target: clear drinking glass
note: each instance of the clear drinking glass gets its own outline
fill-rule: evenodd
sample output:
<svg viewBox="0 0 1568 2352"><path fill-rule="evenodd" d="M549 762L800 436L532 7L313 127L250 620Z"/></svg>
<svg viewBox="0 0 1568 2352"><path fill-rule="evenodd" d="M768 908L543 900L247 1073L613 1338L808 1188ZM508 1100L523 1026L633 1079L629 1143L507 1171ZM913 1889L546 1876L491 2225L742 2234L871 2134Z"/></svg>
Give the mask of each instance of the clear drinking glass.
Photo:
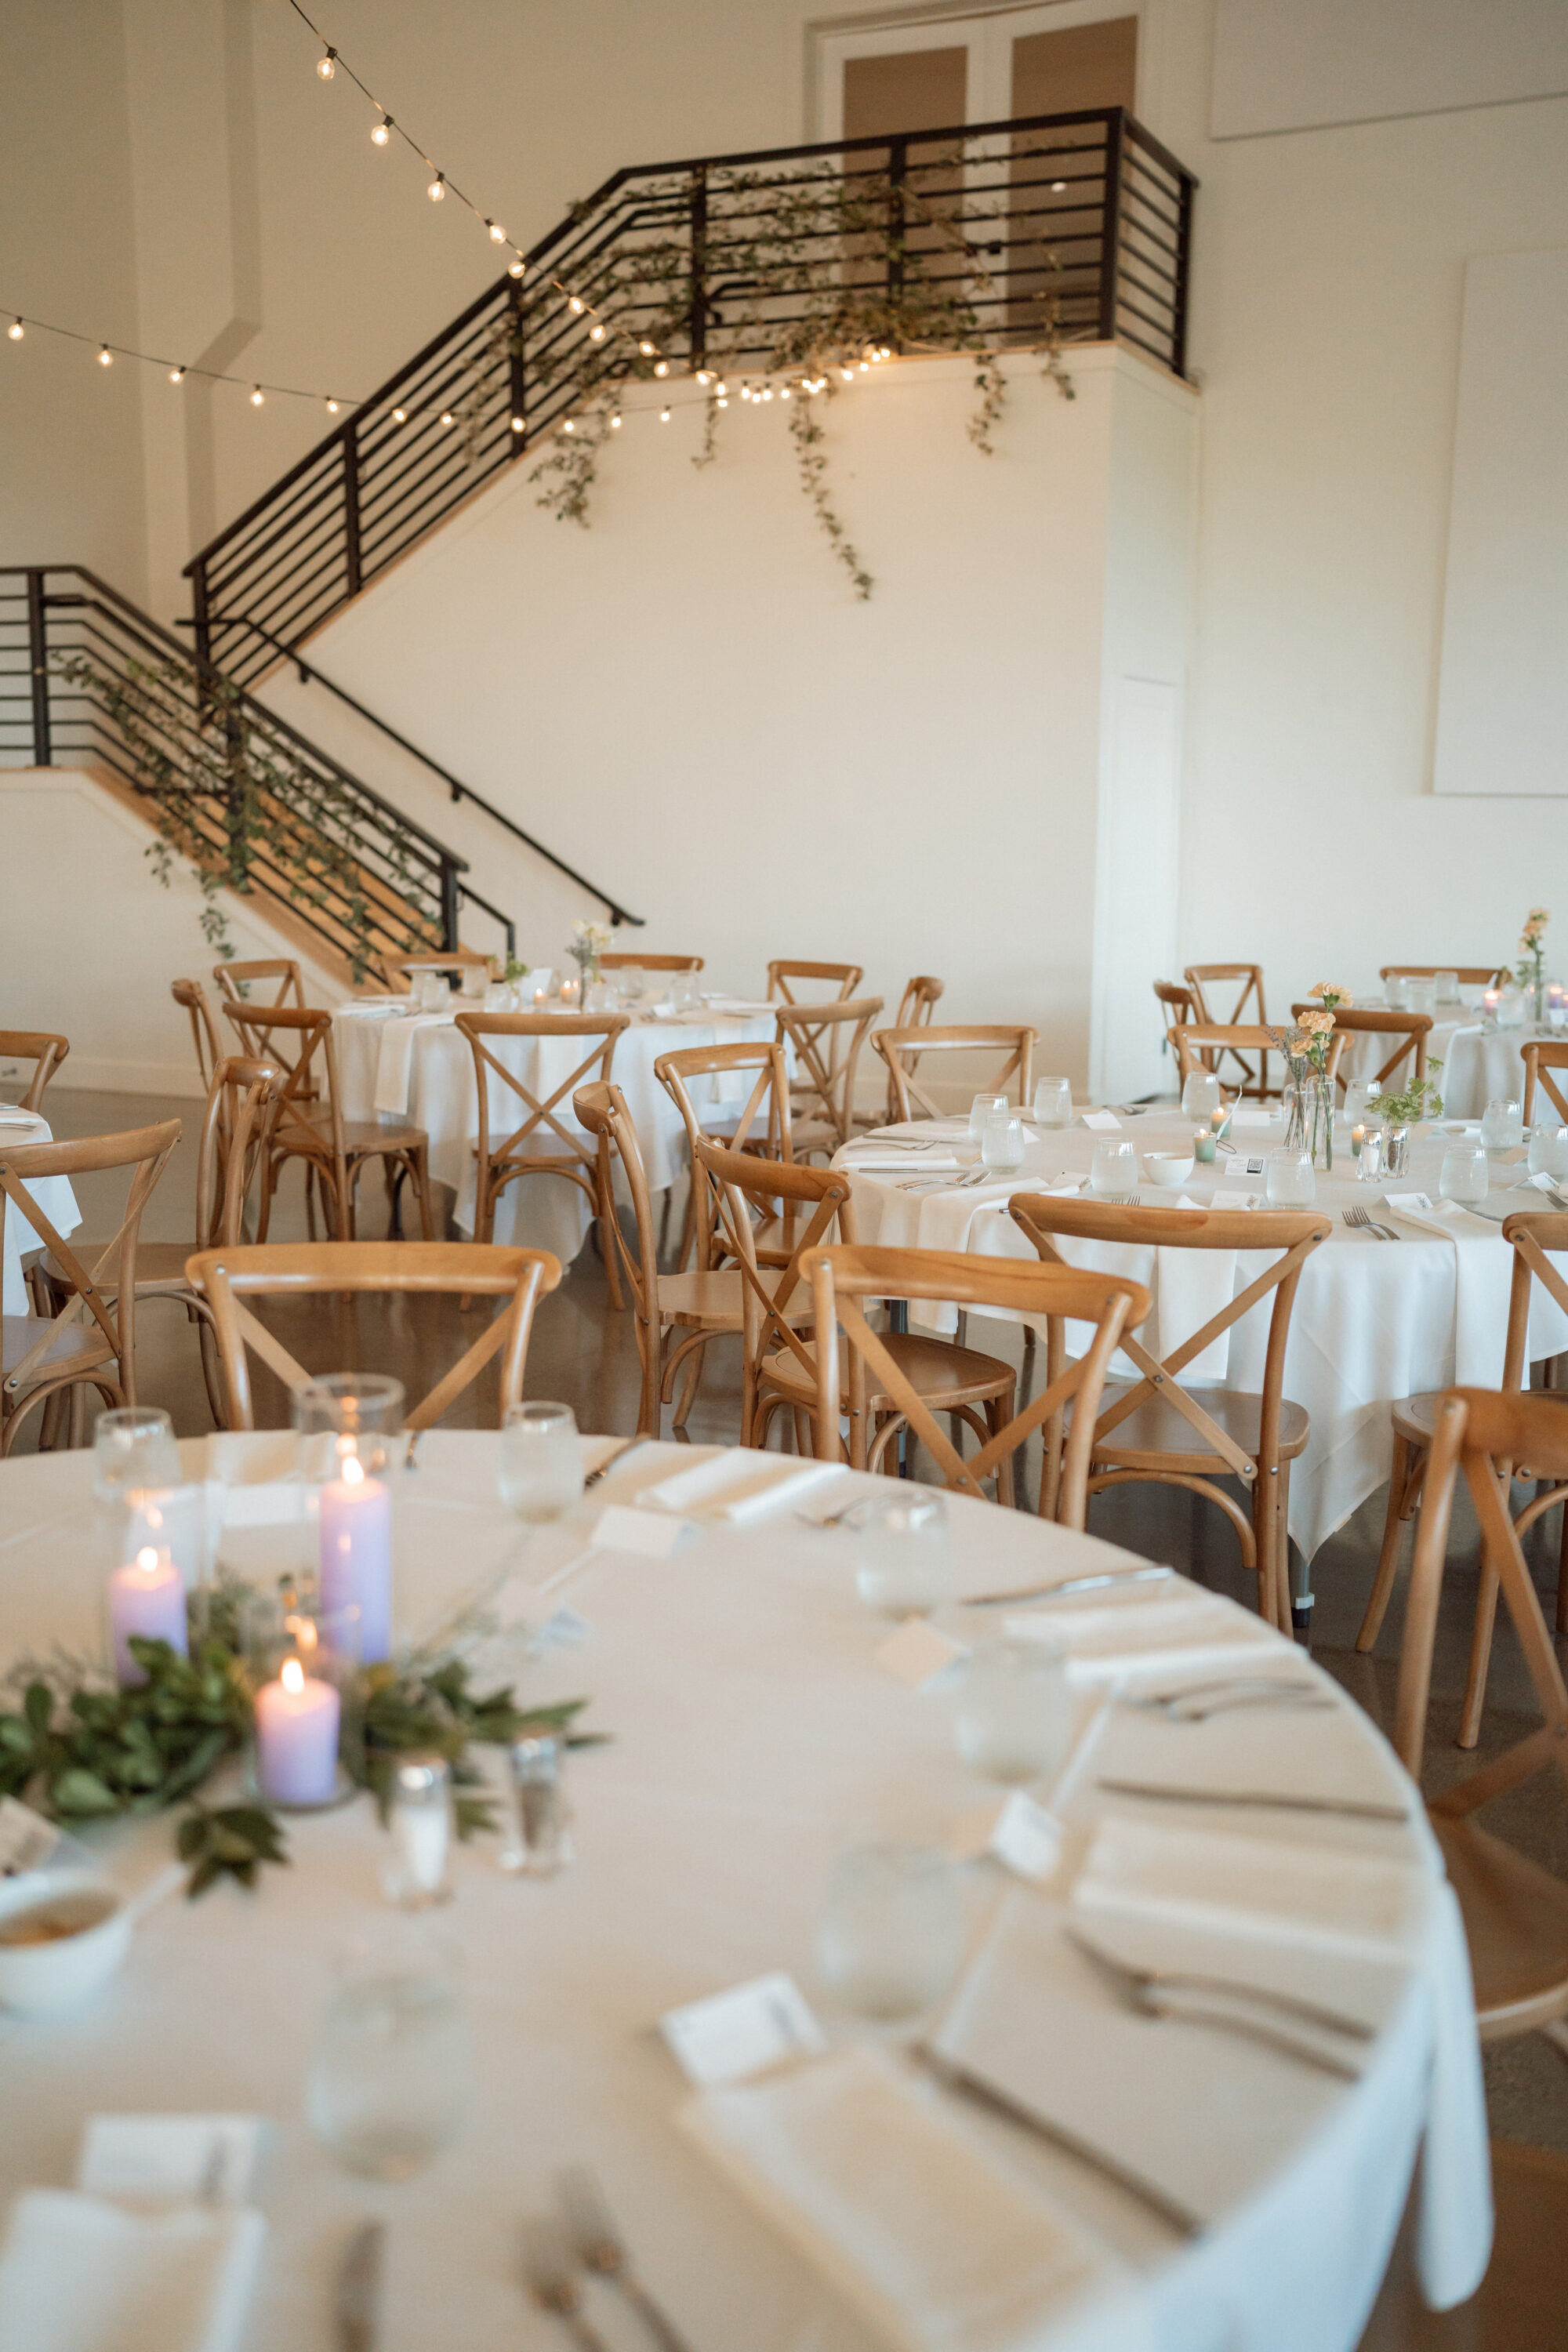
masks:
<svg viewBox="0 0 1568 2352"><path fill-rule="evenodd" d="M1053 1775L1066 1757L1071 1736L1072 1708L1064 1653L1054 1640L998 1637L978 1643L963 1666L954 1711L954 1736L960 1756L975 1769L993 1780L1022 1785Z"/></svg>
<svg viewBox="0 0 1568 2352"><path fill-rule="evenodd" d="M1437 1004L1445 1006L1457 1005L1461 1002L1458 970L1439 970L1435 976L1435 994Z"/></svg>
<svg viewBox="0 0 1568 2352"><path fill-rule="evenodd" d="M1414 1013L1431 1015L1436 1012L1436 982L1434 978L1411 976L1405 982L1405 1009Z"/></svg>
<svg viewBox="0 0 1568 2352"><path fill-rule="evenodd" d="M1471 1206L1486 1200L1488 1190L1488 1157L1484 1146L1467 1140L1449 1142L1443 1152L1438 1186L1439 1197Z"/></svg>
<svg viewBox="0 0 1568 2352"><path fill-rule="evenodd" d="M1138 1177L1136 1155L1131 1141L1123 1139L1098 1140L1093 1147L1089 1181L1090 1192L1103 1196L1118 1196L1136 1192Z"/></svg>
<svg viewBox="0 0 1568 2352"><path fill-rule="evenodd" d="M579 1499L584 1488L580 1439L572 1408L561 1402L526 1402L508 1409L500 1436L499 1486L502 1502L526 1521L540 1525L558 1518Z"/></svg>
<svg viewBox="0 0 1568 2352"><path fill-rule="evenodd" d="M981 1135L981 1157L985 1167L999 1173L1012 1173L1023 1165L1026 1149L1026 1138L1022 1118L1018 1115L993 1114L986 1121Z"/></svg>
<svg viewBox="0 0 1568 2352"><path fill-rule="evenodd" d="M910 1486L908 1491L874 1497L856 1510L853 1526L857 1540L856 1587L865 1606L897 1619L925 1615L943 1604L954 1589L946 1507L940 1495Z"/></svg>
<svg viewBox="0 0 1568 2352"><path fill-rule="evenodd" d="M93 1486L99 1501L118 1501L130 1490L174 1488L182 1483L183 1472L170 1413L161 1408L138 1407L110 1409L99 1415L93 1438Z"/></svg>
<svg viewBox="0 0 1568 2352"><path fill-rule="evenodd" d="M1568 1128L1538 1124L1531 1129L1528 1155L1528 1168L1531 1174L1543 1172L1554 1178L1568 1174Z"/></svg>
<svg viewBox="0 0 1568 2352"><path fill-rule="evenodd" d="M1350 1129L1367 1124L1367 1104L1380 1091L1375 1081L1352 1080L1346 1088L1342 1116Z"/></svg>
<svg viewBox="0 0 1568 2352"><path fill-rule="evenodd" d="M647 983L646 973L642 968L634 966L622 967L616 975L622 1002L630 1004L639 1002L644 994Z"/></svg>
<svg viewBox="0 0 1568 2352"><path fill-rule="evenodd" d="M348 1948L341 1956L308 2072L306 2108L311 2127L342 2164L354 2172L383 2180L404 2180L423 2169L457 2134L467 2105L469 2070L468 2033L458 1979L459 1956L448 1941L418 1926L389 1920L374 1936Z"/></svg>
<svg viewBox="0 0 1568 2352"><path fill-rule="evenodd" d="M1519 1102L1510 1098L1496 1097L1488 1101L1480 1124L1480 1141L1489 1151L1502 1151L1516 1146L1522 1140L1522 1117Z"/></svg>
<svg viewBox="0 0 1568 2352"><path fill-rule="evenodd" d="M439 1013L447 1009L450 1000L450 990L445 975L441 971L426 970L415 975L419 1009L426 1013Z"/></svg>
<svg viewBox="0 0 1568 2352"><path fill-rule="evenodd" d="M1408 982L1405 975L1395 973L1388 976L1384 982L1384 996L1387 1008L1400 1010L1407 1009L1407 996Z"/></svg>
<svg viewBox="0 0 1568 2352"><path fill-rule="evenodd" d="M480 999L485 995L489 981L489 968L482 964L464 963L459 969L459 993L464 999L472 1001Z"/></svg>
<svg viewBox="0 0 1568 2352"><path fill-rule="evenodd" d="M1268 1154L1265 1164L1265 1198L1268 1207L1292 1208L1311 1205L1316 1196L1315 1171L1310 1154L1279 1148Z"/></svg>
<svg viewBox="0 0 1568 2352"><path fill-rule="evenodd" d="M1189 1074L1184 1084L1182 1097L1182 1109L1184 1119L1194 1122L1211 1119L1213 1112L1221 1108L1221 1090L1217 1074L1195 1069Z"/></svg>
<svg viewBox="0 0 1568 2352"><path fill-rule="evenodd" d="M964 1941L955 1871L948 1857L936 1850L910 1843L886 1843L857 1846L842 1855L832 1875L818 1926L816 1953L820 1975L844 2006L868 2017L888 2021L907 2018L930 2008L950 1987L961 1964Z"/></svg>
<svg viewBox="0 0 1568 2352"><path fill-rule="evenodd" d="M986 1120L994 1114L1005 1114L1011 1109L1009 1097L998 1094L978 1094L973 1097L969 1115L968 1129L970 1141L980 1143Z"/></svg>
<svg viewBox="0 0 1568 2352"><path fill-rule="evenodd" d="M1072 1097L1070 1081L1063 1076L1044 1076L1037 1081L1033 1097L1033 1112L1036 1122L1045 1129L1062 1129L1069 1126L1072 1117Z"/></svg>

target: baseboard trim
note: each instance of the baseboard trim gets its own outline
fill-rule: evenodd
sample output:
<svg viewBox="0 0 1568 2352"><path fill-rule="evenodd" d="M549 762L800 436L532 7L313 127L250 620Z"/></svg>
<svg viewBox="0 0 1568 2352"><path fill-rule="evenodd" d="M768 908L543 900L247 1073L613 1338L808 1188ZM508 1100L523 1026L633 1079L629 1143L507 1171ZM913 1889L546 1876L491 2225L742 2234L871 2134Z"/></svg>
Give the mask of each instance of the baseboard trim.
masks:
<svg viewBox="0 0 1568 2352"><path fill-rule="evenodd" d="M199 1101L205 1099L192 1062L168 1064L90 1056L73 1051L60 1068L53 1085L63 1091L98 1092L168 1097ZM47 1096L43 1106L47 1116Z"/></svg>

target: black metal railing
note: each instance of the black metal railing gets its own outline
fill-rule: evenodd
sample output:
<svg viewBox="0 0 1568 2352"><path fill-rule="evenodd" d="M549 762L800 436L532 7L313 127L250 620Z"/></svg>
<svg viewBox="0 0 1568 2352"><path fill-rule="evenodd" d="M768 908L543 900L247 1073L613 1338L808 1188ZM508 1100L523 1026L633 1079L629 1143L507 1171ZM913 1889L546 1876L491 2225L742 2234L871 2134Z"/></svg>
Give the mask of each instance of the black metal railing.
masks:
<svg viewBox="0 0 1568 2352"><path fill-rule="evenodd" d="M291 649L487 482L560 428L584 403L626 379L809 365L837 339L866 330L904 352L1119 340L1184 374L1194 177L1124 110L1114 108L621 170L530 251L524 278L502 277L188 564L197 651L243 681L260 676L279 643Z"/></svg>
<svg viewBox="0 0 1568 2352"><path fill-rule="evenodd" d="M472 904L496 921L515 952L514 923L466 882L467 862L326 754L90 572L79 566L0 567L0 766L101 765L148 803L159 833L216 884L272 898L361 975L380 958L458 946L462 905Z"/></svg>

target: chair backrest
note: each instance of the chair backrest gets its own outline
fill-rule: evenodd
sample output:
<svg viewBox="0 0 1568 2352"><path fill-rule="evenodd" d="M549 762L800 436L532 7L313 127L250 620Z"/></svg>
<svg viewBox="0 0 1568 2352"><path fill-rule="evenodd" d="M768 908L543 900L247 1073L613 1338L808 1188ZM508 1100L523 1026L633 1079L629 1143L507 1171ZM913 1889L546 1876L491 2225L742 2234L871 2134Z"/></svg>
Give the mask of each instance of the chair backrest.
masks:
<svg viewBox="0 0 1568 2352"><path fill-rule="evenodd" d="M1435 1639L1456 1479L1462 1469L1480 1527L1484 1560L1496 1573L1541 1706L1543 1725L1432 1801L1432 1813L1460 1820L1493 1798L1531 1779L1552 1761L1563 1769L1568 1754L1568 1692L1508 1506L1509 1465L1527 1462L1532 1474L1568 1482L1568 1412L1560 1398L1541 1392L1508 1393L1455 1388L1441 1399L1428 1454L1402 1638L1393 1745L1413 1777L1420 1776Z"/></svg>
<svg viewBox="0 0 1568 2352"><path fill-rule="evenodd" d="M1529 1039L1519 1047L1525 1072L1523 1118L1526 1125L1534 1123L1537 1089L1543 1088L1559 1118L1568 1122L1568 1101L1551 1072L1568 1068L1568 1044Z"/></svg>
<svg viewBox="0 0 1568 2352"><path fill-rule="evenodd" d="M871 1038L872 1045L888 1066L897 1121L909 1121L921 1115L933 1118L943 1115L940 1107L913 1076L914 1064L927 1055L957 1052L1000 1055L1003 1059L992 1076L973 1090L1005 1094L1026 1107L1030 1099L1033 1054L1038 1034L1031 1027L999 1024L878 1030Z"/></svg>
<svg viewBox="0 0 1568 2352"><path fill-rule="evenodd" d="M1379 978L1384 982L1393 977L1435 979L1440 971L1453 971L1459 985L1488 987L1504 985L1510 976L1508 967L1413 965L1405 963L1396 963L1380 968Z"/></svg>
<svg viewBox="0 0 1568 2352"><path fill-rule="evenodd" d="M500 1419L521 1396L528 1343L538 1298L558 1286L561 1263L549 1252L471 1243L397 1241L226 1246L192 1254L184 1271L211 1307L229 1402L230 1428L255 1427L247 1352L254 1352L295 1393L312 1378L244 1303L250 1298L334 1293L460 1294L495 1297L506 1302L489 1325L406 1417L410 1432L433 1425L492 1357L500 1354Z"/></svg>
<svg viewBox="0 0 1568 2352"><path fill-rule="evenodd" d="M832 988L840 1002L849 1000L864 976L862 966L795 960L774 960L768 964L767 1000L789 1004L821 1002Z"/></svg>
<svg viewBox="0 0 1568 2352"><path fill-rule="evenodd" d="M958 1253L842 1246L816 1249L804 1259L815 1300L814 1356L816 1388L816 1452L819 1459L841 1458L840 1420L846 1389L849 1416L865 1429L868 1398L874 1391L887 1395L935 1462L946 1486L984 1499L980 1481L1048 1422L1059 1421L1068 1402L1076 1400L1056 1514L1068 1525L1083 1528L1091 1438L1105 1375L1114 1351L1147 1317L1152 1301L1145 1286L1121 1277ZM958 1453L884 1342L868 1323L860 1302L888 1297L950 1301L962 1307L1006 1308L1057 1333L1058 1368L1043 1391L966 1462ZM1069 1363L1060 1344L1061 1328L1069 1318L1096 1326L1088 1352ZM848 1349L847 1381L840 1373L840 1326Z"/></svg>
<svg viewBox="0 0 1568 2352"><path fill-rule="evenodd" d="M705 960L700 956L627 952L603 952L597 960L602 970L635 968L649 971L663 971L676 973L696 973L705 969Z"/></svg>
<svg viewBox="0 0 1568 2352"><path fill-rule="evenodd" d="M1426 1073L1428 1038L1434 1024L1431 1015L1389 1009L1334 1007L1334 1037L1341 1040L1352 1035L1367 1034L1396 1040L1386 1059L1375 1072L1373 1083L1383 1087L1407 1059L1413 1062L1402 1083L1408 1085L1424 1083ZM1351 1082L1342 1066L1342 1045L1340 1053L1331 1056L1331 1066L1342 1093ZM1292 1004L1292 1016L1299 1020L1304 1013L1320 1009L1309 1002Z"/></svg>
<svg viewBox="0 0 1568 2352"><path fill-rule="evenodd" d="M646 1372L648 1360L645 1348L645 1333L650 1328L656 1341L660 1318L657 1232L639 1138L620 1088L610 1083L596 1081L578 1088L573 1098L573 1109L582 1127L595 1139L603 1139L619 1156L633 1211L637 1246L634 1256L618 1216L606 1220L610 1229L603 1245L614 1247L627 1278Z"/></svg>
<svg viewBox="0 0 1568 2352"><path fill-rule="evenodd" d="M249 1186L270 1135L274 1100L284 1083L283 1070L275 1063L231 1057L219 1060L214 1071L199 1136L196 1191L196 1246L201 1249L237 1244L243 1240L242 1220Z"/></svg>
<svg viewBox="0 0 1568 2352"><path fill-rule="evenodd" d="M1506 1391L1519 1391L1528 1385L1528 1329L1532 1283L1537 1280L1561 1311L1568 1315L1568 1282L1552 1258L1568 1251L1568 1213L1525 1210L1503 1219L1502 1237L1514 1252L1501 1388Z"/></svg>
<svg viewBox="0 0 1568 2352"><path fill-rule="evenodd" d="M203 983L188 978L174 980L171 984L172 1000L187 1012L204 1092L211 1087L214 1070L224 1056L224 1046Z"/></svg>
<svg viewBox="0 0 1568 2352"><path fill-rule="evenodd" d="M1167 1030L1174 1024L1192 1025L1198 1018L1194 992L1189 985L1155 979L1152 985L1162 1010L1163 1027Z"/></svg>
<svg viewBox="0 0 1568 2352"><path fill-rule="evenodd" d="M852 1132L856 1072L865 1038L884 1008L880 997L798 1005L779 1005L774 1015L778 1044L792 1045L795 1058L794 1087L797 1125L795 1149L839 1149Z"/></svg>
<svg viewBox="0 0 1568 2352"><path fill-rule="evenodd" d="M697 1166L717 1199L721 1242L741 1272L745 1371L742 1430L743 1442L750 1443L756 1375L764 1356L777 1350L791 1356L814 1379L811 1359L789 1321L789 1310L802 1289L804 1255L827 1238L837 1223L841 1238L854 1240L851 1187L847 1173L764 1160L703 1141L697 1148ZM780 1218L789 1259L782 1271L760 1271L753 1239L754 1224L774 1214Z"/></svg>
<svg viewBox="0 0 1568 2352"><path fill-rule="evenodd" d="M478 1099L478 1150L480 1162L503 1159L517 1169L560 1171L596 1166L599 1151L557 1116L557 1106L592 1076L607 1084L611 1078L616 1043L630 1023L626 1014L564 1014L462 1013L454 1024L469 1044L474 1061ZM563 1037L595 1040L579 1064L542 1099L494 1053L487 1039ZM523 1113L517 1127L498 1145L490 1142L489 1081L493 1076L517 1098ZM546 1142L549 1132L563 1149L530 1152L521 1149L532 1138Z"/></svg>
<svg viewBox="0 0 1568 2352"><path fill-rule="evenodd" d="M135 1130L0 1152L0 1255L4 1253L6 1210L14 1209L49 1254L72 1295L55 1319L40 1318L40 1337L5 1377L8 1407L26 1387L47 1356L61 1320L90 1319L97 1326L100 1349L97 1360L116 1362L119 1386L128 1404L135 1402L134 1369L135 1264L142 1214L183 1129L176 1118ZM117 1231L88 1266L59 1234L29 1189L42 1179L119 1171L129 1171L126 1210ZM113 1273L113 1306L106 1304L101 1286Z"/></svg>
<svg viewBox="0 0 1568 2352"><path fill-rule="evenodd" d="M945 992L945 983L941 979L928 975L915 975L908 981L901 997L894 1026L899 1030L929 1025L932 1019L936 1003Z"/></svg>
<svg viewBox="0 0 1568 2352"><path fill-rule="evenodd" d="M347 1201L343 1172L345 1145L331 1013L323 1009L280 1004L258 1006L229 1001L224 1008L247 1060L273 1065L282 1072L282 1084L276 1091L270 1118L269 1142L272 1148L304 1150L313 1157L331 1157L337 1174L339 1202Z"/></svg>
<svg viewBox="0 0 1568 2352"><path fill-rule="evenodd" d="M45 1088L70 1050L67 1038L53 1034L0 1030L0 1058L34 1061L35 1068L26 1094L21 1098L21 1107L35 1113L40 1109Z"/></svg>
<svg viewBox="0 0 1568 2352"><path fill-rule="evenodd" d="M242 987L275 982L273 993L267 1001L277 1005L290 1002L299 1009L306 1006L300 964L293 959L278 958L224 961L214 967L214 977L222 997L240 1003Z"/></svg>
<svg viewBox="0 0 1568 2352"><path fill-rule="evenodd" d="M1246 1020L1266 1024L1262 967L1256 963L1217 963L1186 967L1183 977L1192 993L1199 1023L1207 1025L1235 1025ZM1231 1000L1227 1010L1224 1004L1227 996Z"/></svg>
<svg viewBox="0 0 1568 2352"><path fill-rule="evenodd" d="M1278 1461L1285 1357L1291 1314L1303 1264L1332 1230L1329 1216L1300 1211L1192 1211L1171 1207L1131 1208L1044 1195L1016 1194L1009 1205L1014 1221L1047 1264L1065 1265L1057 1242L1108 1243L1134 1247L1279 1252L1275 1260L1163 1360L1129 1334L1120 1343L1142 1377L1100 1414L1093 1440L1100 1442L1146 1402L1157 1398L1178 1412L1250 1491L1259 1469ZM1180 1372L1272 1290L1274 1296L1261 1391L1259 1445L1254 1460L1180 1384ZM1048 1346L1047 1378L1054 1372Z"/></svg>
<svg viewBox="0 0 1568 2352"><path fill-rule="evenodd" d="M1228 1053L1239 1058L1251 1053L1265 1056L1274 1046L1268 1029L1259 1024L1200 1022L1173 1024L1166 1034L1177 1055L1180 1076L1184 1080L1196 1070L1218 1075L1222 1061ZM1245 1073L1248 1066L1243 1060L1242 1066Z"/></svg>
<svg viewBox="0 0 1568 2352"><path fill-rule="evenodd" d="M676 1103L685 1127L689 1150L698 1244L697 1265L705 1268L712 1264L713 1197L710 1185L704 1180L695 1153L699 1141L712 1137L736 1151L743 1149L787 1162L794 1159L790 1088L784 1055L777 1042L745 1043L684 1049L658 1057L654 1073ZM742 1104L713 1099L701 1082L706 1076L752 1073L752 1086Z"/></svg>

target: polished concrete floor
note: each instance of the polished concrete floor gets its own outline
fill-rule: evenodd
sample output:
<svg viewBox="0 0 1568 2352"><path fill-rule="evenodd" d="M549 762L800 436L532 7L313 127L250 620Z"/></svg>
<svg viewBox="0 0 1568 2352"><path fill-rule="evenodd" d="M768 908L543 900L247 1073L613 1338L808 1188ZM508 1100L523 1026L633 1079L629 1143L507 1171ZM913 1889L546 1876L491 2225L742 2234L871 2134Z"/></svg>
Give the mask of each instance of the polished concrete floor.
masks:
<svg viewBox="0 0 1568 2352"><path fill-rule="evenodd" d="M565 1400L585 1430L628 1433L635 1427L639 1387L631 1318L608 1308L602 1266L590 1244L539 1313L528 1366L528 1394ZM473 1338L477 1321L445 1300L397 1298L343 1305L337 1295L268 1314L280 1339L310 1370L379 1370L402 1377L412 1398L422 1394ZM1313 1653L1381 1726L1392 1724L1401 1612L1397 1598L1374 1652L1363 1658L1353 1647L1380 1542L1385 1492L1370 1499L1313 1559ZM1095 1501L1090 1528L1243 1600L1251 1598L1230 1531L1215 1507L1178 1489L1121 1488ZM47 1105L57 1136L99 1134L177 1115L186 1131L143 1220L148 1239L182 1240L193 1230L195 1104L70 1090L56 1085ZM1476 1526L1461 1492L1456 1512L1435 1664L1424 1781L1432 1794L1468 1764L1454 1748L1478 1572ZM1568 2066L1537 2036L1489 2050L1486 2071L1495 2133L1568 2151ZM211 1427L194 1332L178 1308L162 1304L144 1313L137 1346L141 1398L167 1406L183 1435ZM1568 1805L1557 1776L1549 1773L1489 1809L1488 1824L1568 1879ZM1506 1748L1533 1725L1533 1700L1519 1649L1506 1622L1500 1627L1480 1755ZM715 1344L689 1425L693 1440L734 1443L739 1431L739 1340ZM87 1233L113 1231L124 1199L121 1179L88 1179L78 1186ZM1551 1619L1558 1528L1553 1513L1533 1537L1535 1571ZM494 1372L481 1378L451 1414L456 1425L494 1425ZM273 1224L274 1239L305 1236L300 1180L289 1176ZM970 1343L1018 1358L1017 1327L971 1321ZM381 1231L384 1195L374 1173L363 1188L361 1233ZM285 1419L280 1391L258 1370L258 1421ZM669 1232L679 1236L681 1202L675 1200Z"/></svg>

